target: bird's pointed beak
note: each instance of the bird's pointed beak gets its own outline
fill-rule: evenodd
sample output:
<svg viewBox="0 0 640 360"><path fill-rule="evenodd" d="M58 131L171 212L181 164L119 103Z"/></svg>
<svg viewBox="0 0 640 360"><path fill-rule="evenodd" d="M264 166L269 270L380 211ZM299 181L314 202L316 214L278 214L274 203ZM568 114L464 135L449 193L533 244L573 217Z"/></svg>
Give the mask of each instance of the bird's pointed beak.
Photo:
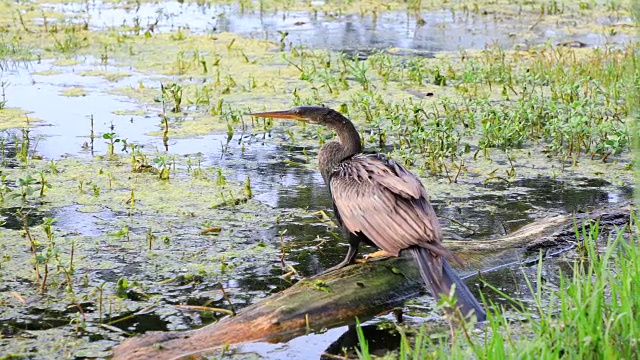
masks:
<svg viewBox="0 0 640 360"><path fill-rule="evenodd" d="M253 113L249 114L250 116L268 118L294 119L297 120L303 120L305 119L301 117L291 110L285 110L283 111L277 111L267 112Z"/></svg>

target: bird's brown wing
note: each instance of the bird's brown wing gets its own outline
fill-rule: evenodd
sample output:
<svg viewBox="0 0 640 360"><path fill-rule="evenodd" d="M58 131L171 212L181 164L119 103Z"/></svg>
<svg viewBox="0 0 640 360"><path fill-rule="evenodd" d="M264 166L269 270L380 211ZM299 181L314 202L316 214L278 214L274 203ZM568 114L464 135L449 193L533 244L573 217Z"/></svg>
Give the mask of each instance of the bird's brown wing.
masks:
<svg viewBox="0 0 640 360"><path fill-rule="evenodd" d="M342 162L331 175L329 183L335 207L346 230L355 234L361 233L386 252L396 255L402 250L415 245L429 249L435 254L450 257L449 252L440 245L442 236L441 229L434 211L428 200L426 190L417 178L402 166L378 153L369 155L357 155Z"/></svg>

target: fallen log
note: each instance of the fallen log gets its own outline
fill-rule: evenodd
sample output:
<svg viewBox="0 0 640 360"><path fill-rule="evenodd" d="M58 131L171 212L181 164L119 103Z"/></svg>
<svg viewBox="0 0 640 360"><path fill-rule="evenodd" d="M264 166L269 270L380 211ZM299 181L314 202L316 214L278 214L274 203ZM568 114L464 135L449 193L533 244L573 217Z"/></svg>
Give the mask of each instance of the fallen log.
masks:
<svg viewBox="0 0 640 360"><path fill-rule="evenodd" d="M168 359L181 358L226 344L255 341L282 342L303 334L337 326L352 322L355 316L365 319L402 304L404 300L418 295L422 290L420 276L411 258L395 258L382 261L374 261L344 268L338 271L300 281L290 288L269 297L255 304L240 310L235 316L229 317L201 329L183 332L153 332L127 341L113 350L114 359Z"/></svg>
<svg viewBox="0 0 640 360"><path fill-rule="evenodd" d="M241 310L237 314L200 329L182 332L152 332L126 341L113 350L113 359L160 359L197 358L224 345L258 341L283 342L303 334L354 323L354 318L359 317L362 321L401 305L404 301L421 293L423 289L419 274L412 259L402 257L354 265L326 274L302 280L292 287ZM576 215L565 215L544 219L527 226L512 234L495 239L470 242L456 241L445 242L448 247L476 269L499 265L495 262L501 259L502 263L513 262L514 258L505 259L505 252L513 252L516 257L528 248L534 249L551 245L558 246L576 240L573 235L574 221L592 223L591 219L601 219L601 226L621 225L629 222L630 208L626 206L615 209L602 210Z"/></svg>

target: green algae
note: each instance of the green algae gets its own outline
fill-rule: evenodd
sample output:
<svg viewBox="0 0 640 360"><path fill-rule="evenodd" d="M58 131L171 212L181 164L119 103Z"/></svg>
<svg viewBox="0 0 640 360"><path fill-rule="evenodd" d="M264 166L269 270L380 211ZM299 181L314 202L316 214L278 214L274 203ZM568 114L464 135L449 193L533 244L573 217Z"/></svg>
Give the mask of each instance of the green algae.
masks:
<svg viewBox="0 0 640 360"><path fill-rule="evenodd" d="M52 69L50 70L33 72L32 75L46 76L50 76L63 74L63 72L59 70L56 70Z"/></svg>
<svg viewBox="0 0 640 360"><path fill-rule="evenodd" d="M60 58L53 61L52 64L57 66L64 67L69 67L81 64L84 62L82 61L77 59L67 58Z"/></svg>
<svg viewBox="0 0 640 360"><path fill-rule="evenodd" d="M87 90L83 88L79 87L70 87L72 88L67 88L62 90L61 93L62 96L71 97L82 97L87 95Z"/></svg>
<svg viewBox="0 0 640 360"><path fill-rule="evenodd" d="M3 130L37 126L41 122L40 120L31 116L29 112L21 109L13 108L2 108L0 111L0 130Z"/></svg>
<svg viewBox="0 0 640 360"><path fill-rule="evenodd" d="M183 274L197 274L202 277L202 291L207 291L219 281L241 277L257 266L276 266L280 253L277 248L265 243L259 246L246 241L247 234L234 229L269 229L277 215L281 218L284 214L245 198L242 185L227 181L225 185L216 184L217 168L202 168L199 176L195 177L184 169L184 159L174 159L170 180L161 180L152 172L132 172L131 161L126 154L88 161L70 158L58 160L54 172L45 161L32 160L29 168L4 169L9 183L39 170L47 172L46 178L51 187L42 198L35 193L27 197L24 203L18 198L6 198L2 208L23 208L26 215L31 203L39 203L38 211L52 217L60 211L73 211L78 223L83 224L78 233L59 230L54 221L52 238L48 238L42 224L31 226L28 233L43 246L40 254L48 258L45 263L57 264L57 271L53 266L47 280L37 279L34 270L34 255L28 251L28 242L23 236L26 229L1 231L0 236L0 275L10 287L0 289L1 318L21 318L29 309L17 299L32 301L40 296L42 285L46 290L48 311L83 306L84 322L97 325L107 318L112 325L119 316L141 310L153 304L160 307L156 312L160 317L163 311L178 315L178 310L171 308L173 287L159 284L164 280ZM100 354L120 340L120 334L91 325L82 333L98 335L109 340L95 343L87 337L70 338L53 351L52 357L63 356L67 351ZM49 334L73 333L74 326L55 326L50 329L30 331L35 340L14 345L2 339L0 346L16 353L30 352L37 341L47 341ZM152 295L146 300L122 298L107 277L115 270L116 275L136 284L128 291ZM221 230L213 240L198 234L205 224L217 223ZM63 323L73 322L78 317L72 312L58 314ZM181 316L174 325L177 330L187 328ZM63 270L73 262L73 273L68 273ZM229 290L233 300L237 295ZM98 312L99 303L105 308Z"/></svg>
<svg viewBox="0 0 640 360"><path fill-rule="evenodd" d="M228 127L227 122L218 117L212 116L201 115L196 117L186 116L178 122L172 123L170 125L169 137L174 138L188 138L200 135L204 135L216 132L226 131ZM148 133L148 135L155 136L162 136L163 132L161 131L153 131Z"/></svg>
<svg viewBox="0 0 640 360"><path fill-rule="evenodd" d="M142 83L135 87L131 86L127 87L112 89L108 90L107 93L115 95L126 96L134 100L147 104L156 104L155 100L160 94L159 88L155 89L151 87L147 87Z"/></svg>
<svg viewBox="0 0 640 360"><path fill-rule="evenodd" d="M145 115L148 113L144 110L114 110L112 113L116 115L120 115L124 116L128 115L141 116Z"/></svg>
<svg viewBox="0 0 640 360"><path fill-rule="evenodd" d="M79 75L84 76L90 76L101 77L111 82L117 82L125 78L131 76L131 74L123 72L114 72L99 70L90 70L84 71L79 73Z"/></svg>
<svg viewBox="0 0 640 360"><path fill-rule="evenodd" d="M90 206L101 204L113 212L148 212L169 215L185 215L195 213L205 214L212 209L226 203L229 199L243 199L241 188L232 188L231 184L224 186L216 185L214 176L217 172L217 168L204 168L200 177L189 176L175 173L178 163L185 159L175 158L171 160L171 166L174 171L168 181L162 180L152 171L136 172L132 171L131 158L123 156L111 156L89 162L72 158L59 161L55 166L59 172L48 177L48 181L55 186L44 194L47 200L59 206L67 206L75 204ZM24 172L16 172L16 177L24 176ZM183 207L186 199L190 204L188 208ZM44 163L39 166L45 169L48 164ZM10 202L5 205L10 207L15 204ZM8 173L9 179L13 178L12 174ZM98 194L93 189L101 189ZM135 201L132 205L132 196Z"/></svg>

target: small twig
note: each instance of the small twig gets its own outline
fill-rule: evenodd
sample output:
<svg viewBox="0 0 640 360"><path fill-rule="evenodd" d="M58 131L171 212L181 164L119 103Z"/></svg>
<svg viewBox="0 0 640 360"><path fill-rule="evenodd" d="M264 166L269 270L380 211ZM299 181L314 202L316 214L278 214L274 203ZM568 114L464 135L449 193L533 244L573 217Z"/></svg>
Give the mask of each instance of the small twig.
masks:
<svg viewBox="0 0 640 360"><path fill-rule="evenodd" d="M474 235L476 232L477 231L473 229L468 226L467 226L460 222L451 218L440 215L439 217L442 219L445 219L450 221L472 232L469 236Z"/></svg>
<svg viewBox="0 0 640 360"><path fill-rule="evenodd" d="M285 278L289 278L298 274L297 270L291 265L286 265L286 268L290 269L290 271L284 274L283 277Z"/></svg>
<svg viewBox="0 0 640 360"><path fill-rule="evenodd" d="M492 176L484 180L485 185L492 180L501 180L507 183L507 184L511 185L511 181L503 177L499 176Z"/></svg>
<svg viewBox="0 0 640 360"><path fill-rule="evenodd" d="M24 305L28 304L27 303L25 299L19 293L15 291L11 291L10 294L20 302Z"/></svg>
<svg viewBox="0 0 640 360"><path fill-rule="evenodd" d="M218 282L219 286L222 292L223 296L228 303L231 309L232 313L231 315L234 316L236 315L236 311L235 308L227 294L222 284L222 283Z"/></svg>
<svg viewBox="0 0 640 360"><path fill-rule="evenodd" d="M117 327L106 324L99 323L98 326L102 327L108 330L119 333L125 333L125 331Z"/></svg>
<svg viewBox="0 0 640 360"><path fill-rule="evenodd" d="M25 234L30 244L30 249L34 257L35 263L36 281L38 281L42 278L39 270L39 266L37 258L37 248L36 243L31 234L28 223L28 214L23 214L21 210L18 210L17 213L21 220Z"/></svg>
<svg viewBox="0 0 640 360"><path fill-rule="evenodd" d="M189 305L176 305L173 307L180 309L199 311L206 311L222 313L232 316L234 317L235 313L234 311L222 308L217 308L205 306Z"/></svg>
<svg viewBox="0 0 640 360"><path fill-rule="evenodd" d="M17 9L18 16L21 24L24 30L29 33L33 33L33 31L29 30L26 25L24 21L24 19L20 11L18 10Z"/></svg>
<svg viewBox="0 0 640 360"><path fill-rule="evenodd" d="M73 271L74 266L73 266L75 250L75 240L72 240L70 257L69 270L72 271Z"/></svg>
<svg viewBox="0 0 640 360"><path fill-rule="evenodd" d="M79 303L74 304L76 308L77 308L79 312L82 315L83 321L87 322L86 321L86 315L83 309Z"/></svg>
<svg viewBox="0 0 640 360"><path fill-rule="evenodd" d="M453 183L457 183L457 180L465 164L464 163L464 159L462 159L455 176L453 180Z"/></svg>
<svg viewBox="0 0 640 360"><path fill-rule="evenodd" d="M163 133L163 144L164 146L166 151L169 151L168 141L169 139L168 135L169 131L169 119L165 116L163 116L164 123L165 127Z"/></svg>
<svg viewBox="0 0 640 360"><path fill-rule="evenodd" d="M445 173L449 181L449 183L453 183L453 181L450 175L449 174L448 168L447 167L443 160L442 163L443 168L444 166Z"/></svg>
<svg viewBox="0 0 640 360"><path fill-rule="evenodd" d="M300 72L304 73L304 70L299 66L294 63L285 57L282 58L291 65L298 69Z"/></svg>
<svg viewBox="0 0 640 360"><path fill-rule="evenodd" d="M528 30L531 31L543 20L544 16L545 15L541 14L540 15L534 24L531 25Z"/></svg>
<svg viewBox="0 0 640 360"><path fill-rule="evenodd" d="M41 291L45 291L46 287L46 283L48 278L49 269L48 271L48 263L45 263L44 266L44 273L42 281L40 288Z"/></svg>
<svg viewBox="0 0 640 360"><path fill-rule="evenodd" d="M199 234L204 235L204 234L213 233L218 233L221 231L221 227L208 227L210 228L206 228L200 231Z"/></svg>

